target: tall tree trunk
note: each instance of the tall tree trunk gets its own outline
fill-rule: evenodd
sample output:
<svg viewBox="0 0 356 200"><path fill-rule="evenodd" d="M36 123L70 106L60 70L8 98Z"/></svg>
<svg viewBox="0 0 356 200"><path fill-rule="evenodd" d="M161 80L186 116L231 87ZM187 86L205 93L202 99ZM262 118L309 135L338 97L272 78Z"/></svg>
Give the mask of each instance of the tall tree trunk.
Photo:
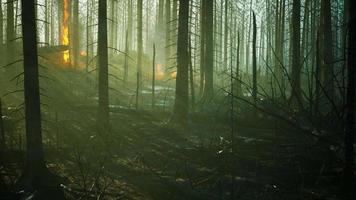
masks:
<svg viewBox="0 0 356 200"><path fill-rule="evenodd" d="M99 99L98 116L98 120L97 120L99 128L106 128L109 124L109 103L108 80L108 49L107 22L107 0L99 0L99 4L98 27L98 55L99 77Z"/></svg>
<svg viewBox="0 0 356 200"><path fill-rule="evenodd" d="M154 110L155 106L155 82L156 76L155 78L156 69L156 65L155 61L156 55L156 48L154 43L153 46L153 56L152 61L153 59L152 64L152 107Z"/></svg>
<svg viewBox="0 0 356 200"><path fill-rule="evenodd" d="M142 63L143 51L143 46L142 29L143 31L142 24L143 26L142 19L142 4L143 6L142 0L138 0L137 3L137 47L138 56L137 59L137 82L136 101L136 109L138 109L139 99L141 94L142 84L142 69L143 61Z"/></svg>
<svg viewBox="0 0 356 200"><path fill-rule="evenodd" d="M125 50L124 65L124 82L127 83L128 79L129 68L128 64L129 50L129 32L127 29L126 33L125 46Z"/></svg>
<svg viewBox="0 0 356 200"><path fill-rule="evenodd" d="M257 87L257 61L256 48L257 30L256 17L254 11L253 14L253 46L252 53L253 71L253 79L252 92L252 96L254 100L255 104L257 101L257 92L258 94Z"/></svg>
<svg viewBox="0 0 356 200"><path fill-rule="evenodd" d="M301 94L300 77L301 73L300 54L300 10L301 4L300 0L293 0L292 17L292 70L292 78L291 82L292 86L291 100L295 103L301 103Z"/></svg>
<svg viewBox="0 0 356 200"><path fill-rule="evenodd" d="M74 0L73 9L73 14L72 33L72 46L73 50L72 54L73 56L72 60L74 67L75 68L79 68L79 63L80 45L80 41L79 26L80 28L79 21L79 0Z"/></svg>
<svg viewBox="0 0 356 200"><path fill-rule="evenodd" d="M204 91L203 100L204 102L208 102L212 100L214 92L213 81L214 58L214 43L213 36L214 32L213 28L214 8L214 0L207 0L205 10L206 8L206 12L205 29L206 27L205 40L206 49L205 56L205 78Z"/></svg>
<svg viewBox="0 0 356 200"><path fill-rule="evenodd" d="M4 32L3 23L3 13L2 4L2 0L0 0L0 52L2 55L3 49L3 43L4 39L3 30ZM1 58L0 62L1 67L2 66L3 60Z"/></svg>
<svg viewBox="0 0 356 200"><path fill-rule="evenodd" d="M177 59L177 75L176 82L175 101L173 114L172 119L173 121L178 122L185 124L187 122L189 103L188 80L189 55L188 54L188 31L189 9L189 0L180 0L179 5L179 11L178 34Z"/></svg>
<svg viewBox="0 0 356 200"><path fill-rule="evenodd" d="M228 68L228 37L229 32L228 28L229 30L228 23L228 0L225 0L225 10L224 15L225 13L224 26L224 70L227 70Z"/></svg>
<svg viewBox="0 0 356 200"><path fill-rule="evenodd" d="M240 36L240 32L238 32L237 41L236 58L236 64L235 85L235 89L234 94L239 97L241 97L243 95L241 85L240 68Z"/></svg>
<svg viewBox="0 0 356 200"><path fill-rule="evenodd" d="M5 130L3 120L2 105L2 100L0 97L0 151L2 151L6 149L5 133Z"/></svg>
<svg viewBox="0 0 356 200"><path fill-rule="evenodd" d="M6 53L7 51L6 60L7 58L7 63L11 63L13 61L14 57L14 41L13 41L15 37L14 17L14 1L12 0L7 0L6 5L7 3L7 17L6 38L6 42L7 48Z"/></svg>
<svg viewBox="0 0 356 200"><path fill-rule="evenodd" d="M45 22L46 20L45 27L45 45L49 45L50 34L49 29L50 24L49 17L50 3L49 1L51 0L45 0Z"/></svg>
<svg viewBox="0 0 356 200"><path fill-rule="evenodd" d="M206 0L200 0L201 4L200 9L200 92L200 96L203 97L204 88L205 80L205 50L206 40L205 42L206 36L205 38L206 30L206 21Z"/></svg>
<svg viewBox="0 0 356 200"><path fill-rule="evenodd" d="M348 13L349 13L348 28L348 42L347 61L348 79L347 102L346 106L347 112L346 112L345 143L345 156L344 179L345 199L350 200L355 199L355 194L354 190L355 186L354 169L354 145L355 123L355 107L356 83L355 79L356 75L356 44L353 39L356 38L356 29L354 25L356 24L356 16L355 12L356 8L356 2L353 0L347 0L349 8Z"/></svg>
<svg viewBox="0 0 356 200"><path fill-rule="evenodd" d="M165 62L166 66L170 66L170 55L171 53L170 48L171 50L170 43L170 28L171 12L170 14L171 8L171 0L166 0L165 9L166 24L165 41Z"/></svg>
<svg viewBox="0 0 356 200"><path fill-rule="evenodd" d="M321 31L322 37L322 66L321 70L322 78L322 84L324 88L326 93L329 97L329 98L333 100L334 98L334 91L333 68L333 54L332 39L331 16L331 5L330 0L322 0L321 3L321 20L320 18L322 33Z"/></svg>
<svg viewBox="0 0 356 200"><path fill-rule="evenodd" d="M35 8L35 1L31 0L21 1L22 35L23 44L24 86L25 113L26 145L26 165L22 175L17 184L27 193L34 194L33 199L46 199L50 196L51 199L57 200L64 199L64 193L54 175L49 172L45 164L42 140L41 113L40 97L39 76L38 64L37 41L36 19Z"/></svg>
<svg viewBox="0 0 356 200"><path fill-rule="evenodd" d="M127 31L128 32L127 35L128 47L128 51L126 51L126 54L127 52L128 54L131 49L132 43L133 29L132 25L133 27L133 5L132 0L128 0L128 14Z"/></svg>

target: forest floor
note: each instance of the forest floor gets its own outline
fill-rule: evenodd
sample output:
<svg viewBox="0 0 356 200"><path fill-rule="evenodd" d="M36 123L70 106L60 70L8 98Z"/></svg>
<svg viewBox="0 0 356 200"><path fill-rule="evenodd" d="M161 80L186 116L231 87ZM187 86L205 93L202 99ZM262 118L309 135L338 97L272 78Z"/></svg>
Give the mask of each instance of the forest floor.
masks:
<svg viewBox="0 0 356 200"><path fill-rule="evenodd" d="M46 161L50 170L63 177L62 186L66 192L67 199L114 199L137 200L217 200L221 199L258 200L292 200L297 199L316 200L338 200L342 163L338 149L290 127L275 119L260 115L256 116L239 116L234 122L233 133L228 113L218 114L199 113L191 115L187 127L183 127L168 123L171 114L166 111L136 110L118 106L111 106L111 127L107 134L98 133L96 126L96 104L94 87L87 84L71 84L75 79L66 73L60 80L69 77L67 81L63 81L51 86L47 93L53 97L51 106L43 111L43 130ZM4 155L4 165L0 169L0 199L4 199L1 194L4 190L1 185L7 185L10 191L21 171L24 154L21 136L24 132L23 128L7 129L8 138L18 142L21 150L8 151ZM78 94L68 93L74 86L78 87ZM86 93L86 98L73 98ZM11 116L15 119L24 117L20 116Z"/></svg>
<svg viewBox="0 0 356 200"><path fill-rule="evenodd" d="M111 114L112 127L110 132L106 135L97 135L95 129L95 119L89 116L80 123L68 123L72 118L83 119L83 116L74 116L73 112L61 117L66 120L59 121L61 132L65 132L68 137L63 136L61 148L47 148L47 162L51 169L67 179L63 184L69 199L108 199L177 200L240 199L244 200L257 199L337 199L339 180L341 170L339 161L328 145L321 144L308 135L302 135L291 128L279 126L276 120L262 118L253 120L245 118L238 121L235 125L233 151L231 141L231 128L226 119L216 119L212 117L193 116L187 128L183 128L167 123L170 114L145 111L125 110L118 109ZM84 124L93 124L86 129Z"/></svg>

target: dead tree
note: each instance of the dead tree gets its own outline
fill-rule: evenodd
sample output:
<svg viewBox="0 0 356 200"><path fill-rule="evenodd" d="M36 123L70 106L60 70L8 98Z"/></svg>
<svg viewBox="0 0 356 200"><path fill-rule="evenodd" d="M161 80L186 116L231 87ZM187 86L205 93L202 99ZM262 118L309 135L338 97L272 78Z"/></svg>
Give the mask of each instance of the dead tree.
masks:
<svg viewBox="0 0 356 200"><path fill-rule="evenodd" d="M300 4L301 6L300 0L293 0L292 17L292 70L292 77L291 84L292 88L291 99L294 103L300 102L301 100L301 92L300 77L301 73L300 54Z"/></svg>
<svg viewBox="0 0 356 200"><path fill-rule="evenodd" d="M257 86L257 63L256 46L257 30L256 17L254 11L253 14L253 47L252 51L253 51L252 55L253 69L253 79L252 92L252 96L254 100L255 104L257 101L257 93L258 95Z"/></svg>
<svg viewBox="0 0 356 200"><path fill-rule="evenodd" d="M36 20L35 9L35 0L27 0L25 1L21 1L22 11L21 15L22 19L23 54L24 74L24 93L25 105L26 143L27 147L26 156L26 165L22 176L19 181L20 184L26 191L31 192L37 191L35 199L46 199L46 196L50 194L52 199L64 199L64 195L58 183L53 179L54 175L50 174L45 164L42 141L41 113L40 98L39 75L38 67L37 40Z"/></svg>
<svg viewBox="0 0 356 200"><path fill-rule="evenodd" d="M214 90L213 84L214 80L213 80L214 58L214 44L213 31L214 24L213 20L214 16L214 1L210 0L206 0L205 3L205 10L206 8L205 15L205 32L206 30L205 37L205 67L204 71L205 75L205 80L203 96L203 102L209 102L213 98Z"/></svg>
<svg viewBox="0 0 356 200"><path fill-rule="evenodd" d="M347 104L346 107L347 109L345 133L345 143L344 141L345 148L344 153L345 151L344 182L345 196L347 200L355 199L354 186L354 143L355 121L355 107L356 83L355 79L356 75L356 44L353 40L356 36L356 30L355 26L356 20L356 16L355 12L356 8L356 2L352 0L347 0L349 4L348 13L349 11L348 32L349 30L348 39L347 63L348 77Z"/></svg>
<svg viewBox="0 0 356 200"><path fill-rule="evenodd" d="M178 31L178 35L177 58L177 73L176 84L175 101L172 119L171 121L185 124L187 122L187 118L189 105L188 78L189 63L188 46L188 31L189 9L189 0L181 0L179 3L179 12Z"/></svg>
<svg viewBox="0 0 356 200"><path fill-rule="evenodd" d="M108 80L108 52L107 21L107 0L99 0L99 7L98 30L98 54L99 76L99 99L98 114L98 118L97 122L99 127L106 127L109 123L109 103Z"/></svg>

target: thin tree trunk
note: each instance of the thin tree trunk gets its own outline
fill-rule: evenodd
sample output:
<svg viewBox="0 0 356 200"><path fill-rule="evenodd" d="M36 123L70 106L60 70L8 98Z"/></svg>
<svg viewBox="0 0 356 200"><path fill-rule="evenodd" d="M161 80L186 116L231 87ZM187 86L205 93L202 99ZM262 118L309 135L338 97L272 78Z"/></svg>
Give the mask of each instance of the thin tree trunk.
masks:
<svg viewBox="0 0 356 200"><path fill-rule="evenodd" d="M166 66L170 66L169 60L170 62L170 55L171 53L170 48L171 50L170 43L170 28L171 12L170 14L171 8L171 0L166 0L165 9L166 13L165 14L166 23L165 42L165 60Z"/></svg>
<svg viewBox="0 0 356 200"><path fill-rule="evenodd" d="M253 70L253 79L252 92L252 96L254 100L255 103L257 103L257 92L258 94L257 87L257 63L256 48L257 30L256 17L254 11L253 14L253 45L252 50L253 50L252 54Z"/></svg>
<svg viewBox="0 0 356 200"><path fill-rule="evenodd" d="M7 0L6 5L7 3L7 14L6 33L6 37L7 51L6 49L7 54L6 59L7 59L7 63L11 63L13 61L14 57L14 42L13 40L15 36L14 19L14 1L12 0Z"/></svg>
<svg viewBox="0 0 356 200"><path fill-rule="evenodd" d="M80 43L79 26L80 28L79 21L79 0L76 0L72 3L74 3L73 8L73 14L72 33L72 44L73 50L72 54L73 56L72 60L73 62L74 68L79 68L79 59L80 49L79 51L80 45L79 47Z"/></svg>
<svg viewBox="0 0 356 200"><path fill-rule="evenodd" d="M4 36L3 33L4 29L3 24L3 13L2 4L2 0L0 0L0 52L2 55L4 45L3 47ZM3 60L1 58L0 63L2 65Z"/></svg>
<svg viewBox="0 0 356 200"><path fill-rule="evenodd" d="M155 106L155 82L156 76L155 78L156 68L155 62L156 52L156 48L154 43L153 45L153 54L152 69L152 107L154 110Z"/></svg>
<svg viewBox="0 0 356 200"><path fill-rule="evenodd" d="M6 148L5 134L5 130L3 120L2 105L2 100L0 97L0 151L3 150L7 149Z"/></svg>
<svg viewBox="0 0 356 200"><path fill-rule="evenodd" d="M48 7L50 7L49 4L50 6L49 0L45 0L45 22L46 20L45 27L45 45L49 45L50 34L49 29L50 22L49 21L49 14L48 12L50 8Z"/></svg>
<svg viewBox="0 0 356 200"><path fill-rule="evenodd" d="M137 46L138 57L137 58L137 82L136 101L136 109L138 109L139 99L141 94L142 84L142 66L143 48L142 29L142 24L143 26L142 19L142 4L143 6L142 0L138 0L137 3Z"/></svg>
<svg viewBox="0 0 356 200"><path fill-rule="evenodd" d="M200 11L200 51L200 94L201 98L203 96L205 81L205 52L206 36L205 38L206 30L205 24L206 18L206 8L205 10L206 4L206 0L200 0L201 4Z"/></svg>

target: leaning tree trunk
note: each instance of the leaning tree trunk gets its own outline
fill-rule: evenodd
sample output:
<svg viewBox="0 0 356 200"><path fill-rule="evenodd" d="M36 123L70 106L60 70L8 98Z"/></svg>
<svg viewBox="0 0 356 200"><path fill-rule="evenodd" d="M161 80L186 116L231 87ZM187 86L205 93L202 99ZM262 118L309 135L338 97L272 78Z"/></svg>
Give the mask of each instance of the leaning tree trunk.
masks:
<svg viewBox="0 0 356 200"><path fill-rule="evenodd" d="M98 33L98 53L99 75L99 99L98 116L98 120L97 120L99 129L101 127L106 128L109 123L109 104L108 81L108 51L107 44L108 46L107 27L107 0L99 0L99 4Z"/></svg>
<svg viewBox="0 0 356 200"><path fill-rule="evenodd" d="M189 55L188 54L188 30L189 8L189 0L180 0L179 5L179 11L178 34L177 59L177 72L176 85L175 100L174 109L173 113L172 120L176 122L185 124L187 122L187 118L189 105L188 78Z"/></svg>

